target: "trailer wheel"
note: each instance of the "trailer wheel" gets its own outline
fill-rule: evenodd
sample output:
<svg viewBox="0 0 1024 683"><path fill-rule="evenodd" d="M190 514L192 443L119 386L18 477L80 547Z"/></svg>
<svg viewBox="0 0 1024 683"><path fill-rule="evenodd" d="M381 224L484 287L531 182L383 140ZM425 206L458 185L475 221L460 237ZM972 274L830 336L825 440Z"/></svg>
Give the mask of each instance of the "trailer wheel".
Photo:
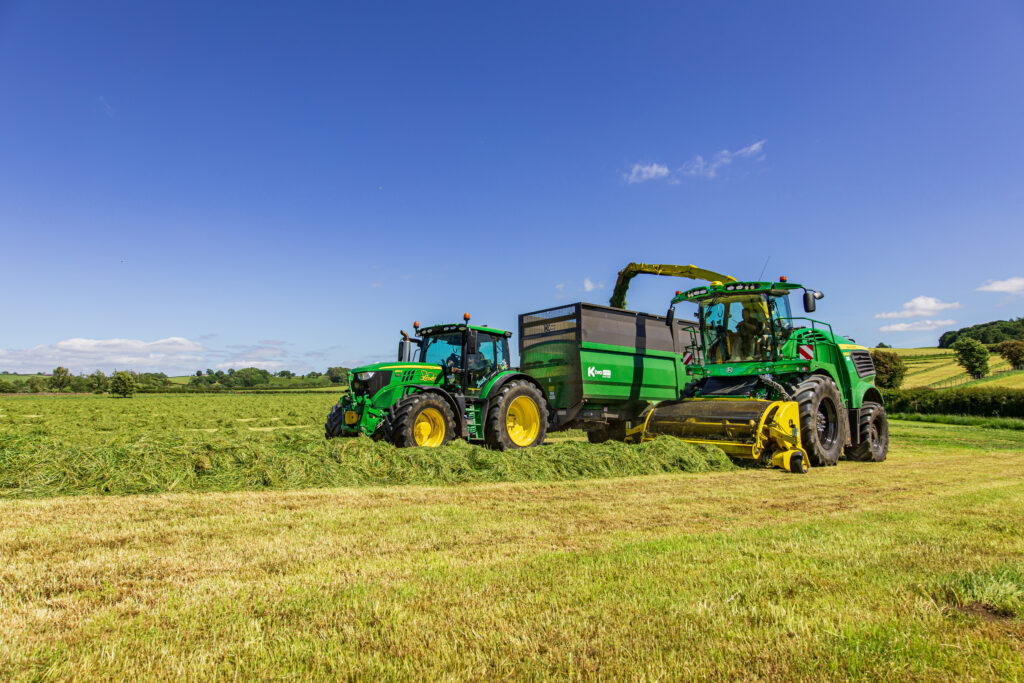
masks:
<svg viewBox="0 0 1024 683"><path fill-rule="evenodd" d="M886 459L889 439L888 430L887 413L882 405L874 402L864 402L860 413L859 428L860 444L845 449L845 457L850 460L865 462L881 462Z"/></svg>
<svg viewBox="0 0 1024 683"><path fill-rule="evenodd" d="M486 420L485 433L487 443L491 448L502 450L531 447L543 444L548 424L548 413L546 403L539 390L527 381L511 381L501 387L494 399Z"/></svg>
<svg viewBox="0 0 1024 683"><path fill-rule="evenodd" d="M800 408L800 425L803 448L808 455L811 464L817 466L831 466L837 463L846 443L849 425L839 389L831 378L821 375L811 375L797 384L792 393Z"/></svg>
<svg viewBox="0 0 1024 683"><path fill-rule="evenodd" d="M589 443L597 444L606 442L610 440L621 441L625 441L627 425L625 421L614 421L606 425L594 430L587 431L587 438Z"/></svg>
<svg viewBox="0 0 1024 683"><path fill-rule="evenodd" d="M341 436L343 435L342 428L344 425L344 416L345 412L342 407L342 403L340 400L331 410L327 418L325 426L325 438L329 439Z"/></svg>
<svg viewBox="0 0 1024 683"><path fill-rule="evenodd" d="M440 447L455 437L455 419L450 407L444 399L434 394L424 393L409 397L396 407L391 428L391 440L397 447Z"/></svg>

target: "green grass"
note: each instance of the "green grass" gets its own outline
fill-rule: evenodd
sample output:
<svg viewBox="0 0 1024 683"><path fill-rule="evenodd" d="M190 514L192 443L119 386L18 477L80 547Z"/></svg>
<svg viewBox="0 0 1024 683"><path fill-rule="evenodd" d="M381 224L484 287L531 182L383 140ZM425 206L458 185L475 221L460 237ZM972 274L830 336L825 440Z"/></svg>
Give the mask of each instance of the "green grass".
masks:
<svg viewBox="0 0 1024 683"><path fill-rule="evenodd" d="M911 413L894 413L889 415L890 420L897 420L967 426L971 426L1001 429L1024 430L1024 419L1014 418L988 417Z"/></svg>
<svg viewBox="0 0 1024 683"><path fill-rule="evenodd" d="M942 598L962 609L980 610L996 616L1013 617L1024 617L1024 564L1018 565L1002 566L987 570L958 573L945 578L939 583L938 598Z"/></svg>
<svg viewBox="0 0 1024 683"><path fill-rule="evenodd" d="M0 678L5 680L132 679L527 679L1018 680L1024 677L1024 623L1020 609L1024 547L1024 431L894 421L890 459L880 464L844 462L800 476L763 468L579 480L444 485L0 499ZM296 423L315 407L316 396L246 397L147 397L148 417L137 413L146 402L69 398L0 400L3 429L33 430L27 408L7 423L15 403L49 402L51 413L96 405L120 418L105 421L100 410L90 415L100 425L122 424L141 442L163 423L214 424L209 440L283 439L302 430L247 431L238 418L270 414L265 399ZM188 401L231 400L191 414ZM174 407L185 414L157 415Z"/></svg>
<svg viewBox="0 0 1024 683"><path fill-rule="evenodd" d="M479 482L571 479L730 469L734 466L720 450L667 438L639 445L610 442L598 446L566 440L526 451L499 452L458 440L440 449L402 449L366 438L324 440L322 423L336 397L313 395L203 395L181 396L140 395L129 400L106 397L16 398L0 403L0 497L37 497L74 494L129 494L177 491L222 491L400 484L445 484Z"/></svg>

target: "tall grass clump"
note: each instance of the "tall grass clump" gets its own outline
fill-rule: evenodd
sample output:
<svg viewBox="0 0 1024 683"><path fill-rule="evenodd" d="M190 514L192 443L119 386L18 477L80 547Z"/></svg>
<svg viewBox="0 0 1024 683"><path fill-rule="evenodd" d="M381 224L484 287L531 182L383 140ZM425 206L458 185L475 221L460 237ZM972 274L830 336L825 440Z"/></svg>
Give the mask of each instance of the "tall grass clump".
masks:
<svg viewBox="0 0 1024 683"><path fill-rule="evenodd" d="M962 609L980 607L992 614L1005 617L1024 617L1024 567L1008 565L988 570L972 571L950 575L939 583L939 595L952 605Z"/></svg>

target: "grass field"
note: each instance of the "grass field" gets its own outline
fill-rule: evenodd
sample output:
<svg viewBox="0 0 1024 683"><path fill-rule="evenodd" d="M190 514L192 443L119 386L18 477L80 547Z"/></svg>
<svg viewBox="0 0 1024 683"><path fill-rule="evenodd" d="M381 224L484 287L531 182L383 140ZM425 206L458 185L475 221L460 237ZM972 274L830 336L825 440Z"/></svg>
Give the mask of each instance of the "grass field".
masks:
<svg viewBox="0 0 1024 683"><path fill-rule="evenodd" d="M1024 677L1024 431L901 422L893 423L891 459L879 465L847 462L802 476L757 469L565 481L42 498L0 500L0 677L12 680L94 678L482 678L507 677L649 678L1014 680ZM120 417L96 425L119 423L142 442L179 429L214 429L182 442L178 454L222 438L241 444L302 442L331 400L316 396L142 397L130 400L72 398L0 400L3 453L50 446L34 415L59 423L62 410L103 409ZM186 401L233 400L201 409L206 418L159 414ZM273 399L292 403L277 422L260 403ZM152 419L120 419L144 408ZM277 424L304 428L249 431Z"/></svg>
<svg viewBox="0 0 1024 683"><path fill-rule="evenodd" d="M966 384L970 378L956 361L953 349L928 348L894 348L889 350L899 354L907 365L907 372L901 388L924 387L945 382L953 382L962 381ZM989 360L990 372L998 372L1011 369L1009 365L1000 355L992 354ZM1024 387L1024 379L1006 378L1010 383L991 384L990 382L1003 382L1004 378L985 379L986 386L999 386Z"/></svg>

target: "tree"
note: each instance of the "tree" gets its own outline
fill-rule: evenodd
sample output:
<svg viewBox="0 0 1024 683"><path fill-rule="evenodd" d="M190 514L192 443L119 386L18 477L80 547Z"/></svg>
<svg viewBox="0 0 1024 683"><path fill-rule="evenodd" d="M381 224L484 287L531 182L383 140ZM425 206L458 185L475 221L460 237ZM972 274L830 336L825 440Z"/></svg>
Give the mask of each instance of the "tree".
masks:
<svg viewBox="0 0 1024 683"><path fill-rule="evenodd" d="M884 342L879 342L875 348L884 349L892 348L892 347Z"/></svg>
<svg viewBox="0 0 1024 683"><path fill-rule="evenodd" d="M197 370L195 374L196 377L202 377L203 375L203 374L202 370Z"/></svg>
<svg viewBox="0 0 1024 683"><path fill-rule="evenodd" d="M984 344L971 337L961 336L952 346L958 362L972 378L979 379L988 374L989 368L988 364L989 353Z"/></svg>
<svg viewBox="0 0 1024 683"><path fill-rule="evenodd" d="M889 389L898 389L901 385L907 371L906 363L899 355L891 351L877 350L871 350L871 355L876 372L875 383L878 387Z"/></svg>
<svg viewBox="0 0 1024 683"><path fill-rule="evenodd" d="M1007 340L996 345L995 350L1000 355L1010 364L1014 370L1020 370L1024 369L1024 341L1011 340Z"/></svg>
<svg viewBox="0 0 1024 683"><path fill-rule="evenodd" d="M231 372L231 386L250 387L269 383L271 378L270 372L266 370L253 367L248 367Z"/></svg>
<svg viewBox="0 0 1024 683"><path fill-rule="evenodd" d="M295 373L291 371L287 370L282 370L276 373L277 378L284 378L289 379L295 377Z"/></svg>
<svg viewBox="0 0 1024 683"><path fill-rule="evenodd" d="M120 371L114 374L109 383L111 393L124 397L128 397L133 396L136 390L136 381L134 376L130 372Z"/></svg>
<svg viewBox="0 0 1024 683"><path fill-rule="evenodd" d="M90 383L88 377L84 375L77 376L72 376L70 383L70 390L74 393L87 393L90 389Z"/></svg>
<svg viewBox="0 0 1024 683"><path fill-rule="evenodd" d="M339 367L331 367L327 370L326 375L331 382L335 384L343 384L348 382L349 371L347 368Z"/></svg>
<svg viewBox="0 0 1024 683"><path fill-rule="evenodd" d="M16 393L19 387L13 383L3 379L0 379L0 394L9 393Z"/></svg>
<svg viewBox="0 0 1024 683"><path fill-rule="evenodd" d="M28 381L27 385L27 389L29 393L39 393L43 391L45 387L45 384L41 377L33 376Z"/></svg>
<svg viewBox="0 0 1024 683"><path fill-rule="evenodd" d="M50 387L56 391L60 392L67 388L71 382L71 375L68 369L58 365L52 372L49 382Z"/></svg>
<svg viewBox="0 0 1024 683"><path fill-rule="evenodd" d="M311 371L305 375L306 378L311 379L315 379L321 377L321 373L320 373L316 371Z"/></svg>
<svg viewBox="0 0 1024 683"><path fill-rule="evenodd" d="M107 388L109 381L106 375L102 371L98 369L88 377L89 385L90 390L96 393L103 393Z"/></svg>

